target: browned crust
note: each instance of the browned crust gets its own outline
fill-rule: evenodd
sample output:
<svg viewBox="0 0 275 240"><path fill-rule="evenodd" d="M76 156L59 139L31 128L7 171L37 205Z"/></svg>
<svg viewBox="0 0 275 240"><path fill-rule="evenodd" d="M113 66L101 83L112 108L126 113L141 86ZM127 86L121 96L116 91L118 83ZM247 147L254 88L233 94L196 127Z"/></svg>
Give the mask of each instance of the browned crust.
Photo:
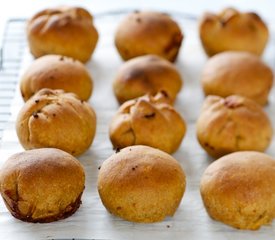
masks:
<svg viewBox="0 0 275 240"><path fill-rule="evenodd" d="M19 208L18 210L18 206L17 201L15 201L11 198L9 198L9 202L13 203L12 204L11 206L7 203L6 198L2 195L5 204L9 210L12 215L16 218L20 220L25 222L40 223L47 223L64 219L74 214L80 206L82 202L81 199L81 197L83 192L83 190L77 198L76 201L67 206L65 209L58 214L56 215L43 218L40 218L36 219L31 217L33 216L25 216L21 215Z"/></svg>

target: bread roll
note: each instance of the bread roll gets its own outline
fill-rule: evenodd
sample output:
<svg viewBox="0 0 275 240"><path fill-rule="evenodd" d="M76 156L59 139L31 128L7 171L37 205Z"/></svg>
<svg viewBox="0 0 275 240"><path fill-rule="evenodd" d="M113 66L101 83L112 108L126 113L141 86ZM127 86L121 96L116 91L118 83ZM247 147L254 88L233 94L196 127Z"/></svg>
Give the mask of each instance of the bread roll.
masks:
<svg viewBox="0 0 275 240"><path fill-rule="evenodd" d="M197 137L201 146L206 150L208 154L215 158L217 158L232 152L246 150L265 151L271 141L273 134L272 126L269 118L260 105L249 99L237 95L233 95L226 98L225 99L217 96L208 96L203 105L201 113L197 121Z"/></svg>
<svg viewBox="0 0 275 240"><path fill-rule="evenodd" d="M93 85L92 79L88 71L82 63L78 61L71 58L66 57L59 55L46 55L35 60L24 73L21 79L20 86L21 94L25 101L26 101L34 94L39 90L43 88L58 89L62 89L67 92L72 92L76 94L82 100L88 100L91 95L92 91Z"/></svg>
<svg viewBox="0 0 275 240"><path fill-rule="evenodd" d="M102 165L99 172L98 181L98 191L103 204L109 212L113 214L129 221L146 223L162 221L167 216L173 216L180 203L184 193L186 184L184 172L179 163L171 156L159 150L145 146L132 146L124 149L108 158Z"/></svg>
<svg viewBox="0 0 275 240"><path fill-rule="evenodd" d="M244 13L240 12L235 9L231 8L225 8L222 12L218 14L210 13L205 13L200 21L200 25L199 29L200 33L200 38L205 51L210 57L218 53L225 51L233 50L240 51L245 51L250 52L257 55L261 55L265 48L268 41L269 35L269 31L266 25L262 20L256 13L250 12Z"/></svg>
<svg viewBox="0 0 275 240"><path fill-rule="evenodd" d="M172 101L174 101L177 95L182 88L183 80L179 72L174 65L170 63L170 62L155 55L147 55L145 56L137 57L126 62L120 67L113 83L113 87L115 95L120 104L128 100L136 98L144 95L148 93L155 94L160 91L164 91L168 94Z"/></svg>
<svg viewBox="0 0 275 240"><path fill-rule="evenodd" d="M120 23L115 34L115 44L120 55L124 60L127 60L135 57L144 55L149 54L154 54L173 62L176 60L182 41L183 35L179 26L169 15L162 13L158 12L146 11L135 11L124 18Z"/></svg>
<svg viewBox="0 0 275 240"><path fill-rule="evenodd" d="M133 145L146 145L160 149L168 153L172 153L177 150L181 143L186 131L186 125L184 120L181 116L171 105L167 103L167 97L164 93L160 93L155 96L149 95L125 102L120 108L112 120L109 128L110 138L115 149L116 148L122 148Z"/></svg>
<svg viewBox="0 0 275 240"><path fill-rule="evenodd" d="M77 98L76 94L70 93L66 93L62 90L58 90L42 89L35 94L32 98L28 100L18 114L16 122L16 129L19 140L22 146L26 149L30 149L48 147L59 148L75 156L82 154L90 147L94 138L96 127L96 117L94 112L88 103Z"/></svg>
<svg viewBox="0 0 275 240"><path fill-rule="evenodd" d="M215 220L220 221L231 226L239 229L256 230L262 226L271 223L275 215L275 160L265 154L251 151L238 152L227 155L212 163L205 171L201 179L200 189L202 198L208 214Z"/></svg>
<svg viewBox="0 0 275 240"><path fill-rule="evenodd" d="M27 37L30 50L35 58L50 54L57 54L71 57L85 63L89 60L96 46L98 39L98 33L93 24L93 16L86 10L79 7L59 7L55 8L51 8L43 10L34 15L27 23Z"/></svg>
<svg viewBox="0 0 275 240"><path fill-rule="evenodd" d="M201 81L203 89L206 95L217 95L223 97L235 94L241 95L252 99L262 105L268 104L268 96L273 84L273 73L269 66L262 62L260 58L252 54L243 52L235 52L231 51L218 54L208 60L203 70Z"/></svg>
<svg viewBox="0 0 275 240"><path fill-rule="evenodd" d="M81 203L81 196L84 189L85 179L85 175L83 167L76 159L66 152L52 148L42 148L14 154L6 161L1 169L0 176L0 188L3 199L8 209L14 217L27 222L40 222L40 223L56 221L70 216L78 209Z"/></svg>

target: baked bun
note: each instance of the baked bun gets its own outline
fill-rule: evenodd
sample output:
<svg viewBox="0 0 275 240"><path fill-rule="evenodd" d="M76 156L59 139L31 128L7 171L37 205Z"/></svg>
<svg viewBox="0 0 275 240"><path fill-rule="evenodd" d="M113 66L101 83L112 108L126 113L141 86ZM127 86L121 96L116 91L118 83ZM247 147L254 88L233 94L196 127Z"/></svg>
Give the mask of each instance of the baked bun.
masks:
<svg viewBox="0 0 275 240"><path fill-rule="evenodd" d="M144 95L148 93L155 94L160 91L164 91L168 94L172 101L174 101L182 86L183 81L179 72L173 64L166 60L159 57L155 55L147 55L145 56L137 57L126 62L121 66L119 70L113 83L113 87L115 95L120 104L128 100L136 98Z"/></svg>
<svg viewBox="0 0 275 240"><path fill-rule="evenodd" d="M113 214L129 221L146 223L162 221L166 216L173 216L180 203L184 193L186 184L184 172L179 163L171 156L159 150L145 146L132 146L124 149L108 158L102 165L99 172L98 181L98 191L103 204L109 212Z"/></svg>
<svg viewBox="0 0 275 240"><path fill-rule="evenodd" d="M133 145L146 145L160 149L168 153L172 153L177 150L181 143L186 131L186 127L184 119L180 115L171 105L167 103L167 97L164 93L160 93L155 96L147 95L134 100L127 101L121 106L111 122L109 130L110 138L114 148L122 148Z"/></svg>
<svg viewBox="0 0 275 240"><path fill-rule="evenodd" d="M226 98L225 99L217 96L208 96L203 105L201 113L197 121L197 137L200 144L212 157L217 158L226 154L237 151L247 150L264 151L269 145L272 138L273 132L271 123L267 115L263 110L261 106L249 99L237 95L233 95Z"/></svg>
<svg viewBox="0 0 275 240"><path fill-rule="evenodd" d="M21 94L25 101L26 101L34 94L39 90L43 88L58 89L62 89L67 92L72 92L76 94L82 100L88 100L91 95L92 91L93 85L92 79L88 71L82 63L74 59L58 55L46 55L36 60L31 64L22 77L20 84Z"/></svg>
<svg viewBox="0 0 275 240"><path fill-rule="evenodd" d="M85 178L84 169L77 159L65 152L54 148L43 148L41 149L31 150L24 152L15 154L8 159L3 166L0 173L0 186L1 194L8 209L14 217L27 222L50 222L69 217L78 209L81 203L81 195L84 190Z"/></svg>
<svg viewBox="0 0 275 240"><path fill-rule="evenodd" d="M216 95L224 97L235 94L242 95L252 99L264 106L268 101L268 96L273 84L273 74L271 69L255 55L243 52L235 52L231 51L218 54L208 60L203 70L201 82L204 91L206 95Z"/></svg>
<svg viewBox="0 0 275 240"><path fill-rule="evenodd" d="M56 8L50 8L39 12L30 19L27 24L27 36L30 50L35 58L49 54L58 54L63 55L77 59L83 62L87 62L90 58L96 46L98 39L98 33L93 24L93 18L87 10L79 7L60 7Z"/></svg>
<svg viewBox="0 0 275 240"><path fill-rule="evenodd" d="M250 12L246 13L242 13L232 8L226 8L220 14L206 13L201 19L199 28L200 34L200 38L205 51L210 56L214 55L220 52L231 50L242 51L247 51L257 55L261 55L265 48L268 41L269 35L268 29L266 25L259 16L255 13Z"/></svg>
<svg viewBox="0 0 275 240"><path fill-rule="evenodd" d="M158 12L146 11L135 11L124 18L119 25L115 34L115 44L119 53L124 60L127 60L139 56L149 54L154 54L173 62L176 60L182 41L183 35L179 26L169 15L162 13Z"/></svg>
<svg viewBox="0 0 275 240"><path fill-rule="evenodd" d="M275 215L275 160L265 154L251 151L245 151L230 154L225 156L211 164L205 171L201 179L200 189L202 198L208 214L214 219L239 229L245 229L254 230L258 229L263 225L271 223Z"/></svg>
<svg viewBox="0 0 275 240"><path fill-rule="evenodd" d="M42 89L35 94L32 98L27 101L19 113L16 122L16 130L20 142L25 149L30 149L47 147L51 147L61 149L75 156L79 155L86 151L90 146L94 138L96 127L96 117L94 111L87 102L78 99L76 95L72 93L66 93L62 90L58 90Z"/></svg>

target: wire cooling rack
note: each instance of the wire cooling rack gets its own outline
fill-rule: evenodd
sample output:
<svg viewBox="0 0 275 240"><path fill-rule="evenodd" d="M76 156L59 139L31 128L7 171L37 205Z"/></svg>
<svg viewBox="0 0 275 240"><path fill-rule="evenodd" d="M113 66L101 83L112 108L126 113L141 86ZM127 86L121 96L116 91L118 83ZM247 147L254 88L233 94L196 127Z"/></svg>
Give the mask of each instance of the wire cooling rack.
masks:
<svg viewBox="0 0 275 240"><path fill-rule="evenodd" d="M9 119L10 115L10 107L13 98L15 94L16 87L18 82L18 77L22 59L24 49L26 46L26 42L24 30L25 30L25 19L11 19L7 21L6 26L4 31L0 60L0 143L1 143L3 131Z"/></svg>

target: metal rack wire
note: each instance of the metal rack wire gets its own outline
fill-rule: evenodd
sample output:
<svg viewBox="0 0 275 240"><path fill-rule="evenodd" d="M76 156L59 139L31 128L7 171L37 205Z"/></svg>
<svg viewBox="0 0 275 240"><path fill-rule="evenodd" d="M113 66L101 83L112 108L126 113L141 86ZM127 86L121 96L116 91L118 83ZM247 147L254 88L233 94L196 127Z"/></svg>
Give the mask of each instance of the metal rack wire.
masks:
<svg viewBox="0 0 275 240"><path fill-rule="evenodd" d="M0 59L0 143L1 143L3 131L10 117L10 106L15 93L16 88L18 80L18 76L21 64L24 48L25 50L26 41L24 32L25 28L25 19L11 19L7 21L4 32L2 45Z"/></svg>

